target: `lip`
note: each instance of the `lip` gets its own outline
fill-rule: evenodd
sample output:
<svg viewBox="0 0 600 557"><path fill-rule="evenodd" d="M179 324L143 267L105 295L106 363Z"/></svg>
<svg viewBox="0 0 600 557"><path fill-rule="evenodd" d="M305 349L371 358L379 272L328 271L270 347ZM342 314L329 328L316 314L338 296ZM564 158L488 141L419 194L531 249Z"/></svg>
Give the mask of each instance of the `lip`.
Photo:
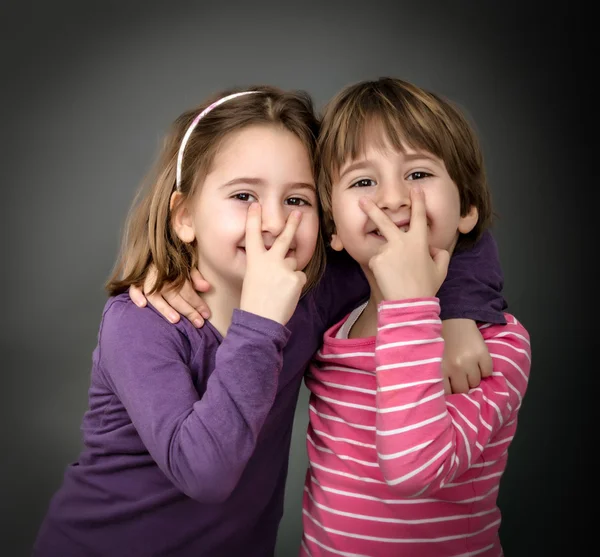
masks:
<svg viewBox="0 0 600 557"><path fill-rule="evenodd" d="M296 247L295 246L289 248L287 253L286 256L287 257L296 250ZM243 251L245 254L246 250L246 247L244 246L238 246L237 249ZM272 246L265 246L265 247L268 251Z"/></svg>
<svg viewBox="0 0 600 557"><path fill-rule="evenodd" d="M408 227L410 223L410 219L405 219L400 221L394 222L394 224L397 228ZM377 237L384 237L380 234L377 234L377 230L379 230L378 228L374 228L367 232L367 234L371 234Z"/></svg>
<svg viewBox="0 0 600 557"><path fill-rule="evenodd" d="M290 246L288 250L289 251L296 251L296 246ZM246 246L238 246L238 249L243 249L245 252L246 250ZM270 250L272 246L265 246L265 249L266 247L268 252Z"/></svg>

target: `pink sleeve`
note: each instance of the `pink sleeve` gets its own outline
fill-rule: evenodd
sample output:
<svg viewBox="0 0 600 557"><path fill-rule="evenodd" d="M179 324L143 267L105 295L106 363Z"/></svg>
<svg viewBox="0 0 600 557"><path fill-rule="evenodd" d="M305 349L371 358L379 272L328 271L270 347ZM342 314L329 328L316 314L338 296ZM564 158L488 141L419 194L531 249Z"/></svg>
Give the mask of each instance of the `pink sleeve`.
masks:
<svg viewBox="0 0 600 557"><path fill-rule="evenodd" d="M422 496L433 493L459 477L475 463L487 445L499 439L512 426L527 386L530 364L529 334L511 315L506 325L491 325L481 329L494 363L493 375L481 381L480 386L468 393L445 396L442 382L441 365L444 343L441 333L440 308L437 298L382 302L378 309L378 327L375 357L377 380L377 395L376 442L379 466L389 486L405 497Z"/></svg>

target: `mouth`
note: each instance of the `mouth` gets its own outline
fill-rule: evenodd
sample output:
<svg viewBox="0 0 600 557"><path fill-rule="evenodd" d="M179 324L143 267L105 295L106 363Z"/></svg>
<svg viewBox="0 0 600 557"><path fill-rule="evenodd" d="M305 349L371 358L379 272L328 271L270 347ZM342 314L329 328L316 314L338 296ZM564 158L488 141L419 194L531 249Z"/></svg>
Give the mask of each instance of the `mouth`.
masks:
<svg viewBox="0 0 600 557"><path fill-rule="evenodd" d="M398 222L399 223L394 223L401 231L406 232L409 230L410 220L407 220L409 219ZM380 239L385 239L383 235L381 233L379 229L374 229L368 233L369 236L373 236Z"/></svg>
<svg viewBox="0 0 600 557"><path fill-rule="evenodd" d="M285 256L285 258L292 257L295 255L296 248L295 247L289 249ZM246 254L246 250L245 246L239 246L238 245L237 250L245 254ZM268 251L271 247L272 246L265 246L265 247Z"/></svg>

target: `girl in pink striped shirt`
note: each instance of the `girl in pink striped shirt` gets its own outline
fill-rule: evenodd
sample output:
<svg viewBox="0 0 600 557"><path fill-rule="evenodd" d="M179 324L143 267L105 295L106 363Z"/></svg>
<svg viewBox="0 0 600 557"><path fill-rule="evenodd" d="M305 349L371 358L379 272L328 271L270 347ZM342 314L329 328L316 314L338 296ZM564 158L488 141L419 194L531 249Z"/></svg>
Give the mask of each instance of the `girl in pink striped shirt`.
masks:
<svg viewBox="0 0 600 557"><path fill-rule="evenodd" d="M303 505L304 530L301 555L322 556L502 556L498 532L501 514L496 504L500 480L506 465L508 448L516 430L518 412L527 387L531 358L529 335L521 323L507 313L505 325L479 323L479 327L493 360L493 373L464 394L445 395L441 367L444 345L437 292L444 279L451 253L473 244L491 223L491 201L478 140L464 116L450 102L401 80L387 78L350 86L332 100L325 112L319 143L321 162L319 189L333 250L345 250L362 266L371 288L370 299L328 331L305 382L311 392L307 441L309 461Z"/></svg>

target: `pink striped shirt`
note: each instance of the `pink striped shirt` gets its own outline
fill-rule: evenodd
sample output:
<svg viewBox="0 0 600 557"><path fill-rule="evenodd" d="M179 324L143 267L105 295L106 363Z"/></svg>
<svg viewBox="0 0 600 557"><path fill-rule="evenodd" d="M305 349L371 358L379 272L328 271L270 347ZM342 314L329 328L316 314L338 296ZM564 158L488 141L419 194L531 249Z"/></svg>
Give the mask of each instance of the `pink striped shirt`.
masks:
<svg viewBox="0 0 600 557"><path fill-rule="evenodd" d="M307 443L309 462L303 504L303 535L301 555L322 556L502 556L498 533L501 515L496 503L500 480L507 462L507 451L517 426L517 414L527 387L531 358L529 334L513 316L507 315L507 324L479 326L493 360L493 375L466 394L444 395L441 366L444 344L441 334L440 306L437 298L384 302L378 308L378 336L359 339L337 338L347 319L357 318L362 307L328 331L305 382L311 391Z"/></svg>

